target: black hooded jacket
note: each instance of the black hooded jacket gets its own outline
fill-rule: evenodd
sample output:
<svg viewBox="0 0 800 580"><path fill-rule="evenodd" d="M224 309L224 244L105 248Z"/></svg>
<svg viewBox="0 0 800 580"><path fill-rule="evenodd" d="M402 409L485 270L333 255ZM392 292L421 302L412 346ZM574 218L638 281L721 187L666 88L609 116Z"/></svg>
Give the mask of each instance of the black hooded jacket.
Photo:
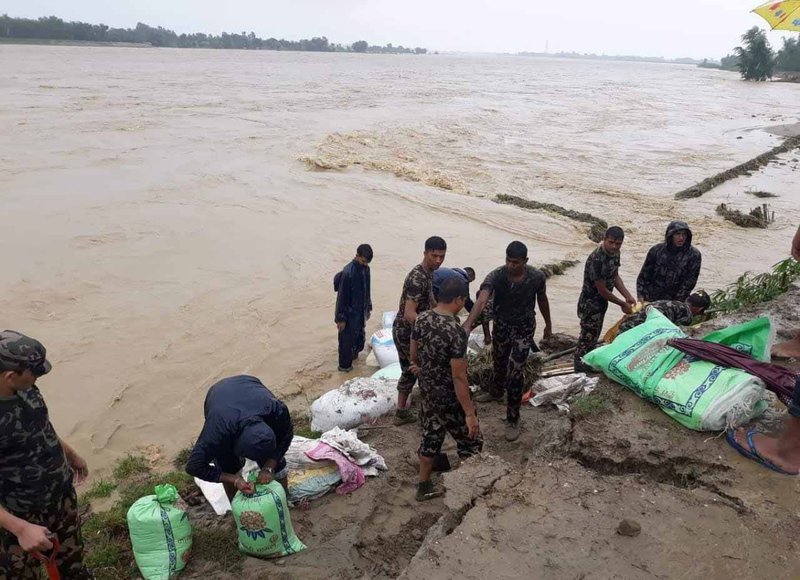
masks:
<svg viewBox="0 0 800 580"><path fill-rule="evenodd" d="M674 221L669 224L666 232L665 241L652 247L649 251L637 279L637 292L638 296L648 302L659 300L672 300L685 301L696 286L701 267L701 252L692 245L692 233L687 223L682 221ZM687 240L683 247L674 247L672 240L673 235L680 230L686 230L688 234Z"/></svg>

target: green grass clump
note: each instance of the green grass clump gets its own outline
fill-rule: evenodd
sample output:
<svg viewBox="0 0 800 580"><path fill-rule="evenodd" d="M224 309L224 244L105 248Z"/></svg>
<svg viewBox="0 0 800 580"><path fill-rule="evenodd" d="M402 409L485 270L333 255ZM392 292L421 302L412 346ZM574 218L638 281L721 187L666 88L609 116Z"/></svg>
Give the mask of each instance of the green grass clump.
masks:
<svg viewBox="0 0 800 580"><path fill-rule="evenodd" d="M146 459L140 455L130 454L119 460L113 471L114 478L118 480L124 480L139 475L150 472L151 469Z"/></svg>
<svg viewBox="0 0 800 580"><path fill-rule="evenodd" d="M310 426L310 415L306 412L292 411L290 414L294 435L305 437L311 439L316 439L320 437L321 432L313 431Z"/></svg>
<svg viewBox="0 0 800 580"><path fill-rule="evenodd" d="M194 443L191 443L186 447L180 450L176 455L173 460L173 465L176 469L181 470L185 469L185 467L192 452L194 447Z"/></svg>
<svg viewBox="0 0 800 580"><path fill-rule="evenodd" d="M577 417L583 417L598 414L610 410L613 405L612 399L608 394L596 391L587 395L576 399L570 403L570 414Z"/></svg>
<svg viewBox="0 0 800 580"><path fill-rule="evenodd" d="M237 533L232 517L228 525L199 527L193 528L192 547L192 558L200 561L204 560L213 562L223 570L234 573L240 571L244 555L238 550Z"/></svg>
<svg viewBox="0 0 800 580"><path fill-rule="evenodd" d="M773 266L772 271L756 275L748 271L727 288L718 290L711 295L712 305L707 314L719 315L734 312L744 307L769 301L786 292L794 282L800 279L800 263L791 258L789 258Z"/></svg>

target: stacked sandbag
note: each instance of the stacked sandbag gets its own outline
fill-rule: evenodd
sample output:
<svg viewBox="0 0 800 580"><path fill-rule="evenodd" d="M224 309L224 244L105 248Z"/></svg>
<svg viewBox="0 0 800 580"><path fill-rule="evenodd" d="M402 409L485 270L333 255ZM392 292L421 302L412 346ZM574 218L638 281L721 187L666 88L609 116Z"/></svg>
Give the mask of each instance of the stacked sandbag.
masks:
<svg viewBox="0 0 800 580"><path fill-rule="evenodd" d="M394 343L391 329L380 329L374 333L370 339L370 344L373 353L380 367L384 368L392 364L399 362L399 356L396 347Z"/></svg>
<svg viewBox="0 0 800 580"><path fill-rule="evenodd" d="M183 570L188 561L192 544L192 530L185 507L175 487L169 484L155 486L155 495L145 496L136 501L127 511L127 519L135 560L142 576L146 580L167 580Z"/></svg>
<svg viewBox="0 0 800 580"><path fill-rule="evenodd" d="M250 496L238 491L231 503L239 538L239 548L242 553L261 558L273 558L294 554L307 548L296 536L293 529L285 493L281 484L275 480L267 484L255 484L255 492ZM255 471L250 474L249 480L254 483L259 473Z"/></svg>
<svg viewBox="0 0 800 580"><path fill-rule="evenodd" d="M349 380L336 389L328 392L312 403L311 408L311 429L320 432L325 432L336 427L344 429L351 429L394 411L397 393L396 388L397 380L386 378L369 378L361 377Z"/></svg>
<svg viewBox="0 0 800 580"><path fill-rule="evenodd" d="M686 337L684 333L657 310L650 309L646 322L618 335L613 343L593 350L584 357L583 361L596 369L601 370L611 379L627 387L641 397L658 405L662 410L684 426L699 431L717 431L744 424L762 413L767 407L767 396L764 383L759 379L740 370L722 367L706 361L695 360L666 344L669 339ZM752 353L757 357L762 356L770 334L770 324L767 318L717 331L707 338Z"/></svg>

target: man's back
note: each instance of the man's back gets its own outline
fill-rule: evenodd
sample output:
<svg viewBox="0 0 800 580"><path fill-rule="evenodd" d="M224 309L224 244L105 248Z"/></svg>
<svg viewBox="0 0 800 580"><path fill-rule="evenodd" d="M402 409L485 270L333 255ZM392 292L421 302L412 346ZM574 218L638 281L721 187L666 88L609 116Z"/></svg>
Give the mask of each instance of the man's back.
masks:
<svg viewBox="0 0 800 580"><path fill-rule="evenodd" d="M451 360L466 357L467 335L466 331L459 323L455 316L430 310L420 315L415 324L413 339L417 344L417 358L420 368L419 380L422 396L431 402L443 404L455 403L456 399L451 367Z"/></svg>

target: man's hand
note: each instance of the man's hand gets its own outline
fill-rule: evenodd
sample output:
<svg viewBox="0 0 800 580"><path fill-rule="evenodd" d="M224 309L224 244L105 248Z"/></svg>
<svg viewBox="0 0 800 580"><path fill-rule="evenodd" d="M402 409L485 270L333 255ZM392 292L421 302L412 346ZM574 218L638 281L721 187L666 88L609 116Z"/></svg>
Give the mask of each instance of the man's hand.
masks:
<svg viewBox="0 0 800 580"><path fill-rule="evenodd" d="M370 320L372 311L368 311L366 315L366 320L368 321Z"/></svg>
<svg viewBox="0 0 800 580"><path fill-rule="evenodd" d="M262 484L268 484L272 482L274 477L273 478L273 474L270 470L264 469L260 471L257 481L257 483Z"/></svg>
<svg viewBox="0 0 800 580"><path fill-rule="evenodd" d="M237 477L234 482L236 489L247 495L251 495L255 492L255 488L254 484L248 482L241 477Z"/></svg>
<svg viewBox="0 0 800 580"><path fill-rule="evenodd" d="M552 329L550 325L546 325L544 328L543 333L543 339L545 340L549 339L552 335Z"/></svg>
<svg viewBox="0 0 800 580"><path fill-rule="evenodd" d="M472 439L476 439L480 434L480 426L478 418L475 414L466 417L466 422L468 429L468 437Z"/></svg>
<svg viewBox="0 0 800 580"><path fill-rule="evenodd" d="M636 305L637 301L632 295L628 294L627 294L625 298L626 299L626 303L632 306Z"/></svg>
<svg viewBox="0 0 800 580"><path fill-rule="evenodd" d="M484 335L484 345L489 346L492 344L492 338L491 334L487 335Z"/></svg>
<svg viewBox="0 0 800 580"><path fill-rule="evenodd" d="M795 260L800 261L800 229L799 227L793 239L791 253L792 256Z"/></svg>
<svg viewBox="0 0 800 580"><path fill-rule="evenodd" d="M621 305L620 306L621 310L626 314L631 314L632 312L632 305L627 302Z"/></svg>
<svg viewBox="0 0 800 580"><path fill-rule="evenodd" d="M344 321L340 322L337 322L336 325L339 333L343 332L344 331L346 326L346 322Z"/></svg>
<svg viewBox="0 0 800 580"><path fill-rule="evenodd" d="M415 363L411 363L409 367L409 371L416 376L418 376L421 371L420 367L416 364Z"/></svg>
<svg viewBox="0 0 800 580"><path fill-rule="evenodd" d="M21 530L17 537L18 542L21 548L26 552L38 551L43 552L53 549L53 545L50 539L52 536L51 532L45 527L25 522L27 523Z"/></svg>
<svg viewBox="0 0 800 580"><path fill-rule="evenodd" d="M88 467L86 461L78 455L73 453L72 455L67 457L67 460L74 473L74 481L75 485L80 485L88 478Z"/></svg>

